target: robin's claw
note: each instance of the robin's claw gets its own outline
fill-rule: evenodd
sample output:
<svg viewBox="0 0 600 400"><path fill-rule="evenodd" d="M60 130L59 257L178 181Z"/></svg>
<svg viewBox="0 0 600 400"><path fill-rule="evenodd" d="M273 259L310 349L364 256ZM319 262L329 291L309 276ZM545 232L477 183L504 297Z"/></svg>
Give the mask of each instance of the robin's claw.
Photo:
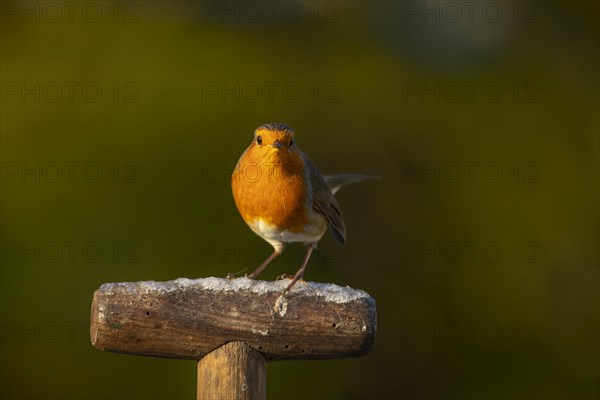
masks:
<svg viewBox="0 0 600 400"><path fill-rule="evenodd" d="M281 274L283 275L279 275L276 279L278 281L286 279L292 279L296 276L288 274Z"/></svg>

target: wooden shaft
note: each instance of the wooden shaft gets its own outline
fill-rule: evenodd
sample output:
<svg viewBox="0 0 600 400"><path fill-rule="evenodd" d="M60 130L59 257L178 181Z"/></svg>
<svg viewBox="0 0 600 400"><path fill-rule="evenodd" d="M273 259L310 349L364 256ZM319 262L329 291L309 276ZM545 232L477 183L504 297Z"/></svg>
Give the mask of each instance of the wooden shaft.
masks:
<svg viewBox="0 0 600 400"><path fill-rule="evenodd" d="M197 400L225 399L238 400L266 399L266 360L261 354L244 342L234 341L226 344L216 349L198 361L197 378Z"/></svg>

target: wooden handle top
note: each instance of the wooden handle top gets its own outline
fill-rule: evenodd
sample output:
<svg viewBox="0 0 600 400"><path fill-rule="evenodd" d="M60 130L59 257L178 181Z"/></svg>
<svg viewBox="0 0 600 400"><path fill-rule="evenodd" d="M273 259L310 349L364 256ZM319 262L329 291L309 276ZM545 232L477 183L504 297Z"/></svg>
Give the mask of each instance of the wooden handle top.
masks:
<svg viewBox="0 0 600 400"><path fill-rule="evenodd" d="M230 279L208 278L193 280L182 278L165 282L129 282L104 284L94 293L91 316L91 340L93 345L101 350L141 355L197 360L224 344L234 341L245 342L269 360L294 359L324 359L360 356L371 352L376 332L376 303L366 292L336 285L317 283L298 284L284 296L281 295L288 282L284 280L275 282L257 281L245 278Z"/></svg>

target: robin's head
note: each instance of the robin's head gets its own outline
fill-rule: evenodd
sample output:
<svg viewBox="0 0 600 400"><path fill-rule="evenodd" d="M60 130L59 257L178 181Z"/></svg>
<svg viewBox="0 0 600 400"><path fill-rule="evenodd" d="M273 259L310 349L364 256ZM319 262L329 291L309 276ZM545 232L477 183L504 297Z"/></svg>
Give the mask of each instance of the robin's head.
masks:
<svg viewBox="0 0 600 400"><path fill-rule="evenodd" d="M295 138L294 140L295 133L293 129L283 124L277 123L268 123L260 126L255 130L252 147L266 154L274 154L278 153L280 156L284 154L290 154L290 152L296 152Z"/></svg>

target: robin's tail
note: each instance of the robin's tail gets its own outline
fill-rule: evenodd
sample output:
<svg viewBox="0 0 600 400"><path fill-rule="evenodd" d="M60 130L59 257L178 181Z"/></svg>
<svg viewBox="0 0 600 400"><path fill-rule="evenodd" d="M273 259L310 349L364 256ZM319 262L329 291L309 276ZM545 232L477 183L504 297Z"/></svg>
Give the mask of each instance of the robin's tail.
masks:
<svg viewBox="0 0 600 400"><path fill-rule="evenodd" d="M363 174L338 174L334 175L325 175L324 177L325 181L333 194L335 194L341 187L351 183L359 182L372 179L380 179L380 176L375 176Z"/></svg>

